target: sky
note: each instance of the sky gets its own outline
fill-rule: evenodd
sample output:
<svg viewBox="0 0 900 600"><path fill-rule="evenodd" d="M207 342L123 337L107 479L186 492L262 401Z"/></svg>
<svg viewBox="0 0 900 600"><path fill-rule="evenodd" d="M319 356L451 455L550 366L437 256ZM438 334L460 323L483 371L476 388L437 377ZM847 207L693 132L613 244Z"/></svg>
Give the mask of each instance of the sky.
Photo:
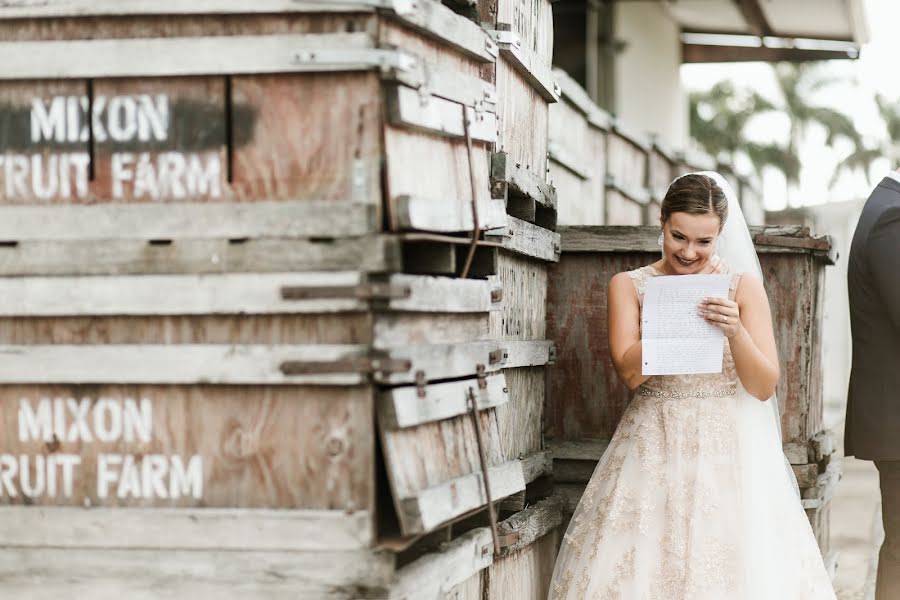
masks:
<svg viewBox="0 0 900 600"><path fill-rule="evenodd" d="M820 67L826 75L840 79L838 83L823 90L813 97L816 103L840 109L851 117L864 138L873 143L883 130L874 101L876 92L892 100L900 100L900 37L896 34L900 26L900 0L865 0L864 4L870 40L862 46L859 60L828 61ZM850 151L849 143L826 148L824 132L813 128L799 149L802 166L799 188L788 191L783 176L775 171L767 171L763 180L763 195L766 209L777 210L789 205L796 206L865 199L873 186L890 167L886 158L872 167L872 182L859 173L841 175L831 190L828 184L841 158ZM729 79L739 86L753 88L777 102L779 96L771 67L763 63L733 63L729 64L690 64L682 66L682 82L688 91L705 89L724 79ZM781 141L786 138L787 120L776 116L754 120L751 134L755 139Z"/></svg>

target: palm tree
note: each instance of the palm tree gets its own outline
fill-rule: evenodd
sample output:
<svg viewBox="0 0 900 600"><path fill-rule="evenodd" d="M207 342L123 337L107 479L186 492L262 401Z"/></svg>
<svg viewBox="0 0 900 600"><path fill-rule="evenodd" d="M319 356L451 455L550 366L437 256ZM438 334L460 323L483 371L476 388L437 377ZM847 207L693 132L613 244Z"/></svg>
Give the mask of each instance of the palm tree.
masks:
<svg viewBox="0 0 900 600"><path fill-rule="evenodd" d="M900 161L900 98L893 102L884 97L879 94L875 98L877 107L885 125L887 136L886 150L885 154L891 161L891 166L896 167Z"/></svg>
<svg viewBox="0 0 900 600"><path fill-rule="evenodd" d="M714 157L726 156L733 165L739 156L747 158L753 165L757 173L761 173L764 167L770 166L780 169L791 181L799 177L799 162L794 155L776 144L754 142L747 139L746 132L749 123L758 115L777 110L771 102L756 92L736 89L730 81L721 81L705 92L695 92L690 95L690 127L691 135L704 151Z"/></svg>

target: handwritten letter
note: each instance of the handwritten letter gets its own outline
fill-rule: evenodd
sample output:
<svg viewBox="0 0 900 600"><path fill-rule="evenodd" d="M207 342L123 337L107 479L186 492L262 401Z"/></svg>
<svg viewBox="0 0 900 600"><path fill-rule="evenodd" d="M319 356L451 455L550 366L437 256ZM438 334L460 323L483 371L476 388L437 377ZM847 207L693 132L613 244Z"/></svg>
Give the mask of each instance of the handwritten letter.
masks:
<svg viewBox="0 0 900 600"><path fill-rule="evenodd" d="M724 334L719 328L706 322L699 314L699 305L704 297L727 298L730 277L726 275L685 275L681 276L661 276L652 278L647 281L641 317L642 341L642 374L647 375L662 375L716 373L721 372L724 349Z"/></svg>

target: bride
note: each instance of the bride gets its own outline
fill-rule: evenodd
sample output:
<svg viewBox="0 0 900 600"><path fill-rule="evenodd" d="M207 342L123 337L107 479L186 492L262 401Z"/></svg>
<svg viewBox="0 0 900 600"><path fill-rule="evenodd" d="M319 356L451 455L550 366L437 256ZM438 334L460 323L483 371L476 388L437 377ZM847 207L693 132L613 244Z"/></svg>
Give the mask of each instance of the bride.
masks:
<svg viewBox="0 0 900 600"><path fill-rule="evenodd" d="M565 534L551 581L549 600L832 600L836 598L798 494L797 484L782 451L775 391L779 371L770 310L753 244L732 188L718 173L706 172L683 175L671 183L662 205L662 259L650 265L614 276L609 285L609 346L616 373L634 393L608 448L596 467ZM640 315L645 283L651 276L722 273L731 275L728 298L707 298L697 307L700 315L723 331L726 338L722 373L697 375L642 376Z"/></svg>

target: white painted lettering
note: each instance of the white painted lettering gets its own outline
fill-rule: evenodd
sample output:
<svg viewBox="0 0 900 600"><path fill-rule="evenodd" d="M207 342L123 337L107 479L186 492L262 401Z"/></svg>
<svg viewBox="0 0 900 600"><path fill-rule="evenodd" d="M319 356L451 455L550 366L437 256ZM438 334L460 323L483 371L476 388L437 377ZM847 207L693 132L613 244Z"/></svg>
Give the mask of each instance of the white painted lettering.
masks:
<svg viewBox="0 0 900 600"><path fill-rule="evenodd" d="M122 412L120 403L113 399L109 398L99 398L95 404L93 412L94 433L99 441L106 442L112 442L120 440L122 436Z"/></svg>
<svg viewBox="0 0 900 600"><path fill-rule="evenodd" d="M97 496L102 499L108 497L109 490L109 486L118 480L119 476L119 471L113 468L122 464L122 456L117 454L98 454L97 461Z"/></svg>
<svg viewBox="0 0 900 600"><path fill-rule="evenodd" d="M165 478L169 470L169 461L167 457L163 455L154 454L144 456L142 462L142 474L143 498L168 498L168 493L165 483Z"/></svg>
<svg viewBox="0 0 900 600"><path fill-rule="evenodd" d="M65 142L66 130L66 102L64 97L58 96L50 100L49 109L41 98L33 98L31 112L31 140L34 144L44 140L53 140L59 143Z"/></svg>
<svg viewBox="0 0 900 600"><path fill-rule="evenodd" d="M217 198L221 196L221 175L220 156L215 153L208 153L204 155L192 154L188 156L187 177L187 191L190 196L209 194Z"/></svg>
<svg viewBox="0 0 900 600"><path fill-rule="evenodd" d="M35 412L29 400L24 398L19 403L18 419L19 441L24 442L31 440L51 441L53 433L52 422L52 411L49 399L43 399L38 402L37 411Z"/></svg>
<svg viewBox="0 0 900 600"><path fill-rule="evenodd" d="M121 142L129 141L135 137L137 131L136 110L136 104L134 98L129 96L114 96L109 101L109 106L107 110L107 121L108 133L113 140Z"/></svg>
<svg viewBox="0 0 900 600"><path fill-rule="evenodd" d="M10 497L18 497L18 491L14 481L17 475L18 469L18 462L14 456L7 454L2 454L0 457L0 494Z"/></svg>
<svg viewBox="0 0 900 600"><path fill-rule="evenodd" d="M80 402L73 398L68 398L66 402L69 412L72 418L72 422L68 430L68 435L65 437L71 442L79 441L90 442L94 440L88 425L88 417L91 407L91 401L87 398L83 398Z"/></svg>
<svg viewBox="0 0 900 600"><path fill-rule="evenodd" d="M124 195L124 181L132 181L133 173L129 167L134 161L134 155L130 153L113 153L111 158L112 174L112 187L113 197L120 200Z"/></svg>
<svg viewBox="0 0 900 600"><path fill-rule="evenodd" d="M128 454L123 457L122 467L117 492L117 498L126 498L128 497L141 498L142 489L139 472L134 460L133 455Z"/></svg>
<svg viewBox="0 0 900 600"><path fill-rule="evenodd" d="M170 498L176 498L190 494L195 498L202 498L203 488L203 473L202 456L198 455L194 455L190 459L186 470L180 456L171 456L170 475Z"/></svg>
<svg viewBox="0 0 900 600"><path fill-rule="evenodd" d="M31 498L39 497L44 494L46 479L46 473L45 456L38 454L34 457L34 481L32 481L32 472L28 455L21 455L19 469L21 490L24 495Z"/></svg>
<svg viewBox="0 0 900 600"><path fill-rule="evenodd" d="M147 399L141 399L139 404L134 399L126 398L123 402L123 433L125 442L132 442L138 440L145 442L150 442L152 438L152 403Z"/></svg>
<svg viewBox="0 0 900 600"><path fill-rule="evenodd" d="M169 125L169 110L168 97L164 95L151 96L141 94L138 98L137 111L137 132L139 141L148 141L152 138L158 141L166 141Z"/></svg>
<svg viewBox="0 0 900 600"><path fill-rule="evenodd" d="M73 494L74 472L75 468L81 464L81 458L79 455L67 454L55 455L58 463L62 466L63 480L63 494L65 498L71 498Z"/></svg>

